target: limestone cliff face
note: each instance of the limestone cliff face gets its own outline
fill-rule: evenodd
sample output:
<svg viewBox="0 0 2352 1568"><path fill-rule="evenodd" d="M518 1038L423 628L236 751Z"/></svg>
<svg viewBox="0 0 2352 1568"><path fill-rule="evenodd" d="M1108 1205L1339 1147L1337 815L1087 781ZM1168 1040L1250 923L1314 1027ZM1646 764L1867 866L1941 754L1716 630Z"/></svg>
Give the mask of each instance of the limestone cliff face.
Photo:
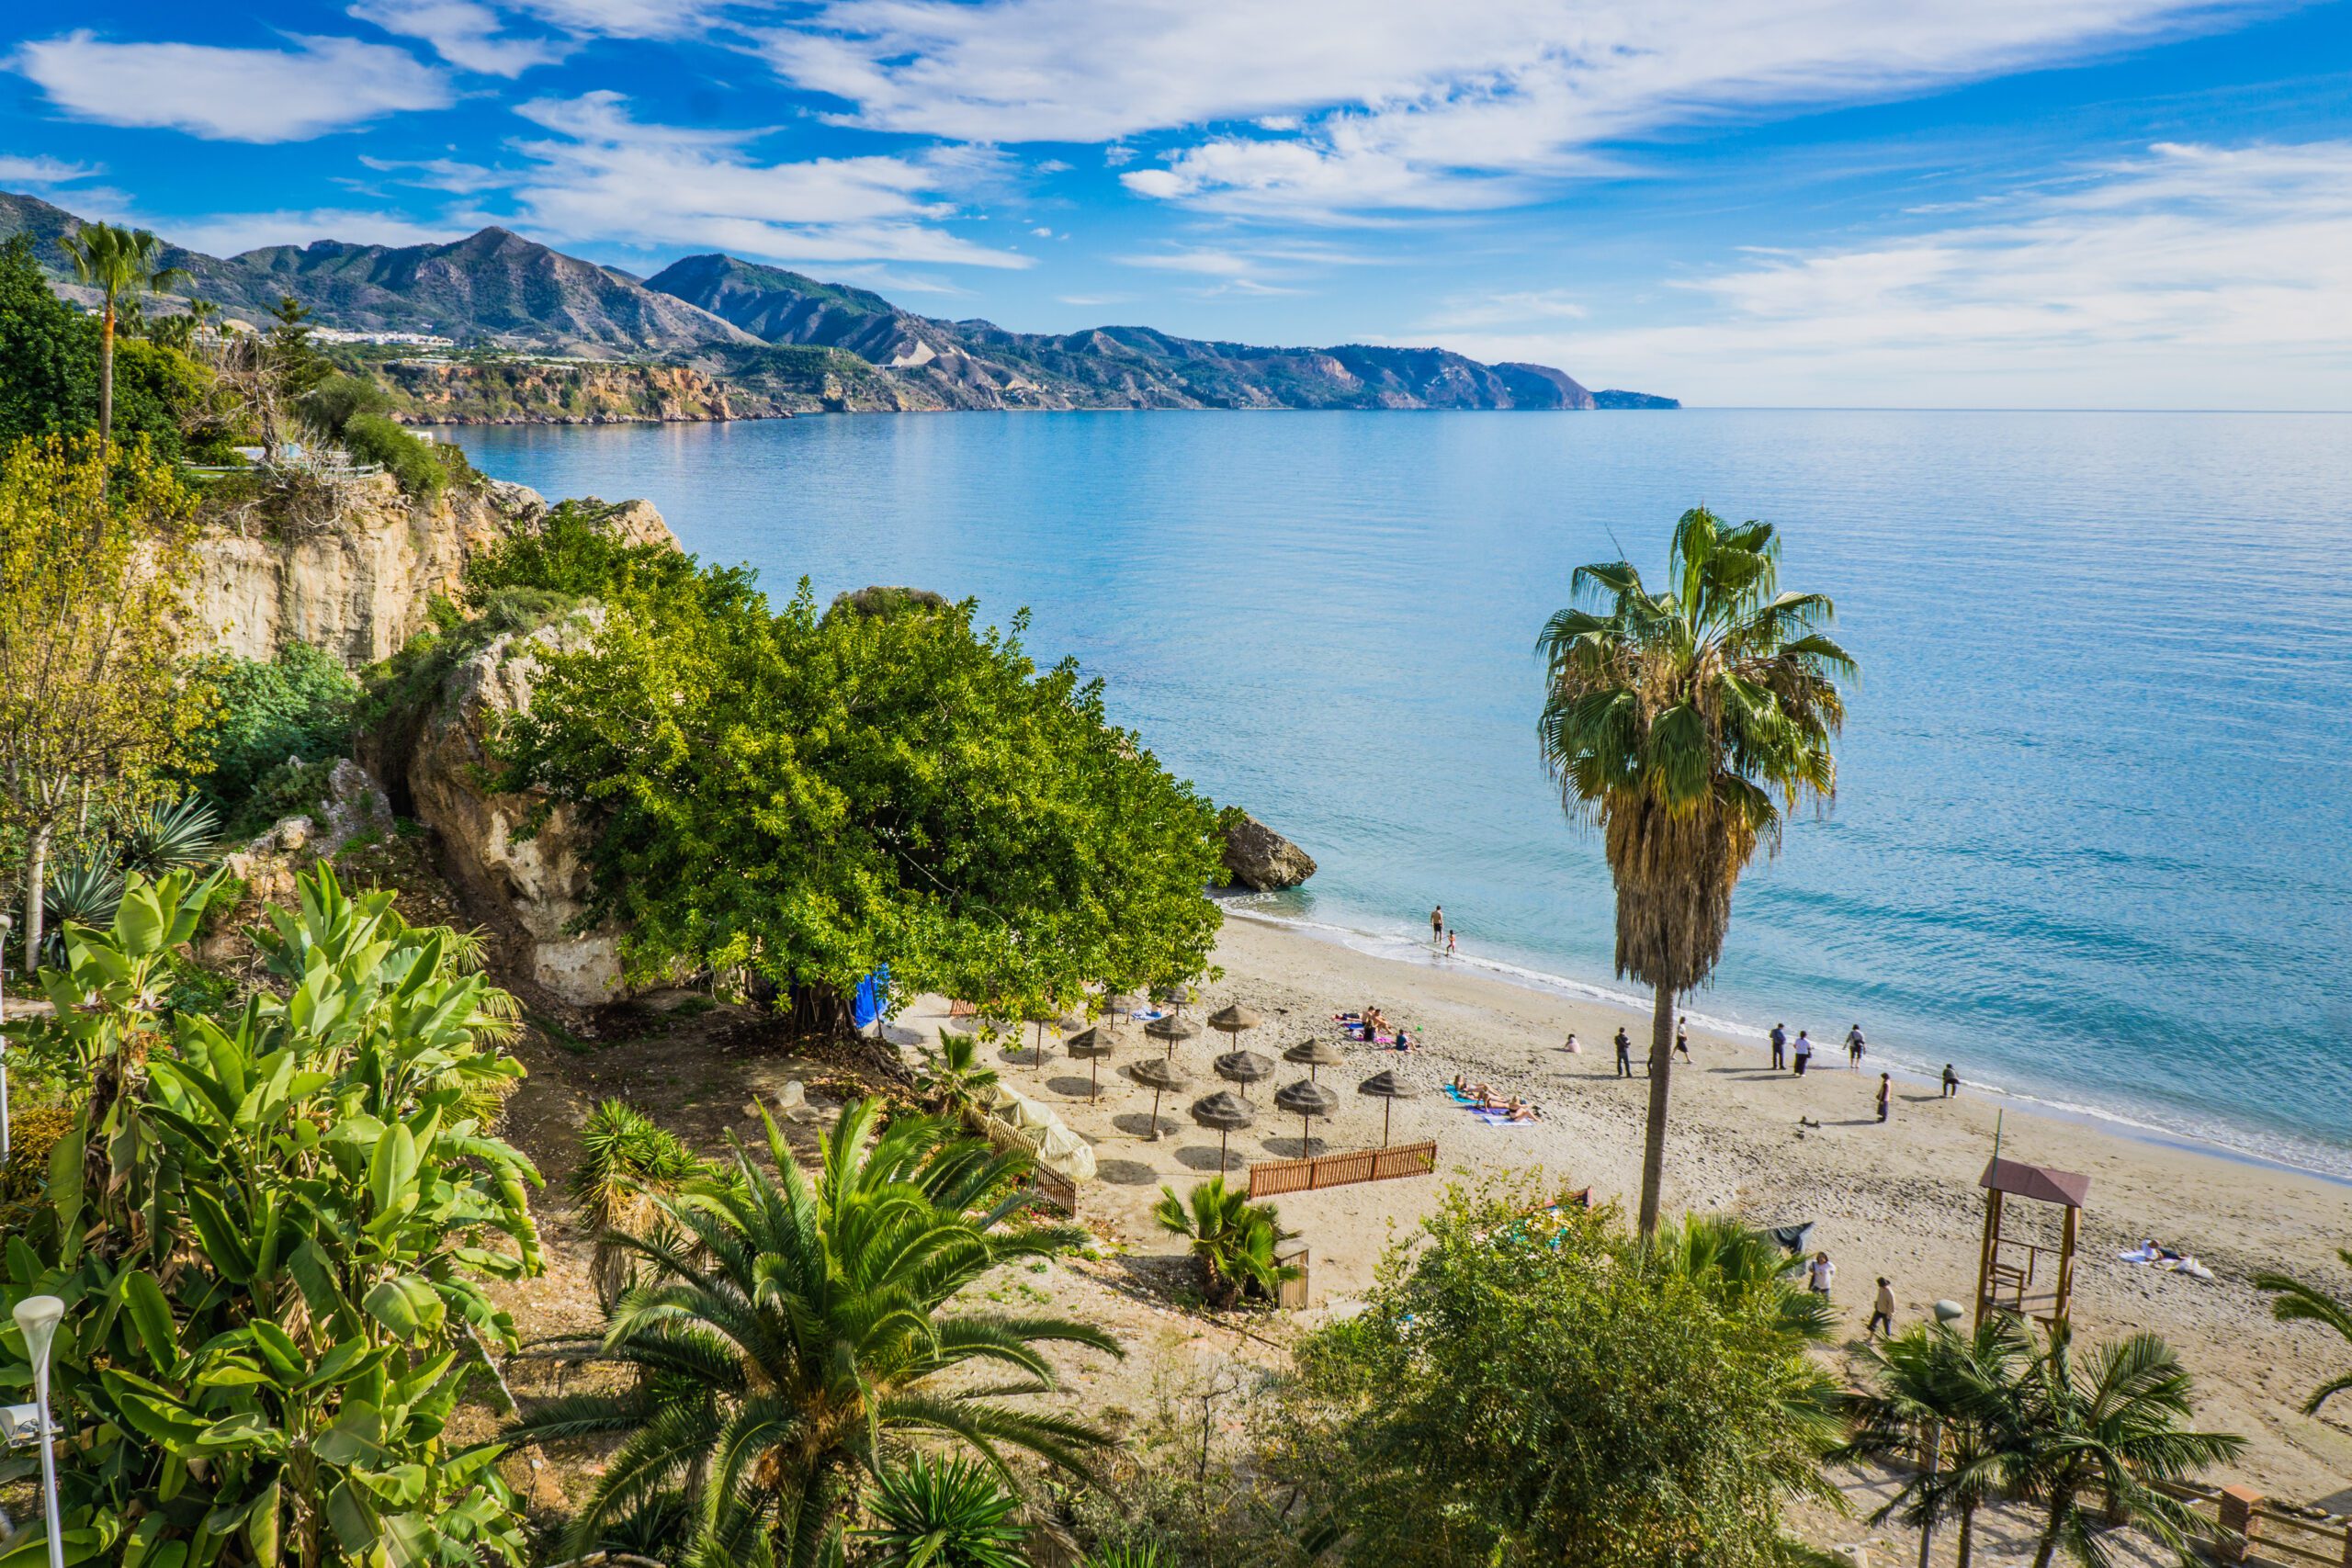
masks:
<svg viewBox="0 0 2352 1568"><path fill-rule="evenodd" d="M296 642L328 649L355 669L388 657L426 625L431 599L456 593L467 563L500 540L537 527L548 512L545 501L526 487L498 482L450 491L428 507L413 506L388 474L349 481L324 519L299 528L245 520L241 527L218 520L200 545L199 615L219 648L249 659L270 660ZM651 505L638 500L614 509L611 524L637 542L676 543Z"/></svg>
<svg viewBox="0 0 2352 1568"><path fill-rule="evenodd" d="M503 941L507 970L572 1007L589 1007L620 999L616 936L610 931L572 931L588 891L587 834L570 808L558 806L533 837L516 837L544 803L536 794L489 794L482 784L490 760L487 741L503 716L527 708L541 654L583 648L602 621L602 610L592 606L536 632L503 636L451 671L406 761L406 783L417 816L439 834L446 864L467 906Z"/></svg>

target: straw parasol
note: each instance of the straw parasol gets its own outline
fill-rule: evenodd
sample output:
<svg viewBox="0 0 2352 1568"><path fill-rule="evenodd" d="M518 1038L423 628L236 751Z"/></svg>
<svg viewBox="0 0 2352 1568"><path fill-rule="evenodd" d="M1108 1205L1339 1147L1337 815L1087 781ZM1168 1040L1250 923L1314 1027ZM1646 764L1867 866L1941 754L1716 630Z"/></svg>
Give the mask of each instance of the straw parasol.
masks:
<svg viewBox="0 0 2352 1568"><path fill-rule="evenodd" d="M1270 1059L1253 1053L1237 1050L1216 1057L1212 1065L1218 1077L1241 1086L1245 1101L1248 1085L1272 1077L1275 1066Z"/></svg>
<svg viewBox="0 0 2352 1568"><path fill-rule="evenodd" d="M1151 998L1155 1003L1170 1009L1173 1015L1180 1015L1186 998L1185 988L1182 987L1166 987L1152 990Z"/></svg>
<svg viewBox="0 0 2352 1568"><path fill-rule="evenodd" d="M1171 1015L1149 1021L1144 1026L1147 1036L1164 1042L1170 1059L1176 1044L1180 1042L1194 1037L1199 1032L1197 1027Z"/></svg>
<svg viewBox="0 0 2352 1568"><path fill-rule="evenodd" d="M1419 1089L1408 1082L1399 1079L1390 1071L1384 1071L1363 1081L1359 1087L1359 1094L1384 1099L1384 1121L1383 1147L1387 1146L1389 1140L1389 1121L1394 1100L1419 1097Z"/></svg>
<svg viewBox="0 0 2352 1568"><path fill-rule="evenodd" d="M1115 1033L1118 1022L1128 1018L1134 1011L1143 1007L1148 999L1141 992L1114 992L1104 999L1105 1013Z"/></svg>
<svg viewBox="0 0 2352 1568"><path fill-rule="evenodd" d="M1329 1118L1335 1113L1339 1101L1338 1094L1311 1080L1299 1080L1277 1091L1275 1104L1287 1112L1299 1115L1302 1121L1302 1152L1311 1156L1312 1145L1307 1134L1308 1118Z"/></svg>
<svg viewBox="0 0 2352 1568"><path fill-rule="evenodd" d="M1166 1092L1179 1091L1189 1086L1189 1078L1169 1060L1155 1062L1148 1059L1131 1069L1131 1076L1138 1082L1154 1089L1154 1099L1152 1107L1150 1141L1158 1141L1159 1135L1157 1118L1157 1112L1161 1095Z"/></svg>
<svg viewBox="0 0 2352 1568"><path fill-rule="evenodd" d="M1090 1104L1099 1100L1099 1062L1113 1055L1114 1046L1106 1031L1099 1027L1086 1029L1069 1037L1064 1043L1070 1057L1090 1060Z"/></svg>
<svg viewBox="0 0 2352 1568"><path fill-rule="evenodd" d="M1207 1020L1208 1025L1227 1036L1230 1043L1238 1046L1238 1034L1258 1028L1263 1021L1256 1011L1239 1003L1232 1003L1212 1013Z"/></svg>
<svg viewBox="0 0 2352 1568"><path fill-rule="evenodd" d="M1284 1060L1295 1065L1308 1066L1311 1082L1320 1066L1344 1065L1345 1057L1337 1048L1320 1038L1309 1038L1284 1051Z"/></svg>
<svg viewBox="0 0 2352 1568"><path fill-rule="evenodd" d="M1228 1137L1232 1131L1245 1129L1254 1124L1254 1112L1249 1105L1228 1092L1219 1091L1194 1102L1191 1109L1191 1115L1197 1124L1204 1128L1213 1128L1220 1133L1220 1171L1225 1168Z"/></svg>

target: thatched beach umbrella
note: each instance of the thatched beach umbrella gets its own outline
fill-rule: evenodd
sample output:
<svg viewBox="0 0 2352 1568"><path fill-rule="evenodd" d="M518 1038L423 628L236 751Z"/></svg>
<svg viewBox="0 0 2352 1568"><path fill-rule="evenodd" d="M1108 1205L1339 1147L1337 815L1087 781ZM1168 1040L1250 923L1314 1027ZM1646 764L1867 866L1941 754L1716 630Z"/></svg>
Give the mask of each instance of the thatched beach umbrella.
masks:
<svg viewBox="0 0 2352 1568"><path fill-rule="evenodd" d="M1193 1103L1190 1113L1196 1123L1204 1128L1213 1128L1220 1133L1220 1171L1225 1167L1229 1132L1249 1128L1254 1122L1254 1111L1244 1102L1228 1092L1219 1091Z"/></svg>
<svg viewBox="0 0 2352 1568"><path fill-rule="evenodd" d="M1156 988L1151 994L1151 999L1157 1004L1170 1009L1172 1016L1180 1016L1186 998L1186 989L1181 986Z"/></svg>
<svg viewBox="0 0 2352 1568"><path fill-rule="evenodd" d="M1270 1077L1274 1070L1274 1064L1267 1057L1245 1051L1234 1051L1216 1057L1213 1066L1218 1077L1242 1086L1243 1099L1247 1100L1247 1085Z"/></svg>
<svg viewBox="0 0 2352 1568"><path fill-rule="evenodd" d="M1359 1094L1384 1099L1384 1121L1383 1147L1387 1146L1389 1140L1389 1122L1394 1100L1418 1097L1419 1090L1408 1082L1399 1079L1390 1071L1384 1071L1363 1081L1359 1087Z"/></svg>
<svg viewBox="0 0 2352 1568"><path fill-rule="evenodd" d="M1188 1086L1190 1079L1169 1060L1156 1061L1147 1060L1130 1070L1135 1080L1154 1089L1149 1141L1158 1141L1159 1136L1157 1119L1158 1108L1162 1093L1181 1090Z"/></svg>
<svg viewBox="0 0 2352 1568"><path fill-rule="evenodd" d="M1165 1043L1168 1055L1172 1060L1172 1054L1177 1043L1197 1036L1198 1027L1172 1016L1148 1021L1145 1026L1145 1034Z"/></svg>
<svg viewBox="0 0 2352 1568"><path fill-rule="evenodd" d="M1086 1029L1071 1036L1064 1043L1070 1057L1090 1060L1090 1104L1099 1099L1099 1062L1112 1055L1114 1048L1106 1031L1099 1027Z"/></svg>
<svg viewBox="0 0 2352 1568"><path fill-rule="evenodd" d="M1275 1097L1275 1103L1280 1109L1302 1118L1302 1153L1312 1156L1312 1144L1307 1134L1308 1118L1329 1118L1335 1113L1339 1101L1338 1094L1311 1080L1299 1080L1279 1090Z"/></svg>
<svg viewBox="0 0 2352 1568"><path fill-rule="evenodd" d="M1212 1013L1207 1021L1210 1027L1227 1035L1230 1043L1238 1046L1239 1034L1259 1027L1262 1021L1257 1012L1242 1004L1233 1003Z"/></svg>
<svg viewBox="0 0 2352 1568"><path fill-rule="evenodd" d="M1320 1038L1309 1038L1284 1051L1284 1061L1308 1066L1311 1082L1320 1066L1343 1066L1346 1057L1337 1048Z"/></svg>
<svg viewBox="0 0 2352 1568"><path fill-rule="evenodd" d="M1128 1019L1134 1011L1143 1007L1148 999L1143 994L1136 992L1115 992L1105 998L1104 1010L1115 1033L1118 1023Z"/></svg>

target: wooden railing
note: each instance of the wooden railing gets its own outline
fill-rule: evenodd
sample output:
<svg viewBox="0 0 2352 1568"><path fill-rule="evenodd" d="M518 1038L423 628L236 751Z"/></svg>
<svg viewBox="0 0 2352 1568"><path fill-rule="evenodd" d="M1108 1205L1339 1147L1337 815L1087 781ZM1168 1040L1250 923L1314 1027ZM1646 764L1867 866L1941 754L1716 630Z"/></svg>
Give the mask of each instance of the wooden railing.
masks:
<svg viewBox="0 0 2352 1568"><path fill-rule="evenodd" d="M2199 1544L2203 1555L2219 1562L2255 1565L2258 1568L2352 1568L2352 1532L2342 1523L2313 1518L2273 1503L2251 1486L2236 1485L2219 1488L2190 1484L2165 1484L2160 1489L2188 1503L2219 1530L2217 1536Z"/></svg>
<svg viewBox="0 0 2352 1568"><path fill-rule="evenodd" d="M1042 1201L1074 1218L1079 1213L1079 1187L1073 1180L1043 1166L1033 1164L1025 1183L1031 1193ZM1000 1148L1035 1155L1035 1148L1013 1125L990 1113L983 1112L969 1120L990 1143Z"/></svg>
<svg viewBox="0 0 2352 1568"><path fill-rule="evenodd" d="M1293 1160L1261 1162L1250 1166L1249 1196L1253 1199L1291 1192L1431 1174L1435 1169L1437 1146L1433 1140L1407 1145L1341 1152Z"/></svg>

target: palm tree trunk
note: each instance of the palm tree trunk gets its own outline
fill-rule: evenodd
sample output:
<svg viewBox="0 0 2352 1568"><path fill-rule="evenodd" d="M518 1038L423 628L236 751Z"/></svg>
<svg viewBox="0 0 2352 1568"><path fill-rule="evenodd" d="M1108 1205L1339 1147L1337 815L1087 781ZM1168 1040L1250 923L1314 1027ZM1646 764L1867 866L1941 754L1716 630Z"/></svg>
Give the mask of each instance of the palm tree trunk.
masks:
<svg viewBox="0 0 2352 1568"><path fill-rule="evenodd" d="M112 408L112 387L116 316L113 299L110 295L105 299L101 321L100 366L100 419L98 453L102 468L110 440Z"/></svg>
<svg viewBox="0 0 2352 1568"><path fill-rule="evenodd" d="M1655 989L1653 1030L1649 1067L1650 1082L1639 1212L1639 1233L1644 1241L1654 1237L1658 1226L1671 1064L1673 991L1662 985Z"/></svg>
<svg viewBox="0 0 2352 1568"><path fill-rule="evenodd" d="M2052 1492L2045 1529L2040 1540L2031 1568L2048 1568L2054 1557L2063 1523L2074 1506L2074 1495L2071 1488L2063 1486Z"/></svg>
<svg viewBox="0 0 2352 1568"><path fill-rule="evenodd" d="M1974 1504L1963 1504L1961 1508L1959 1528L1956 1545L1956 1557L1957 1568L1970 1568L1973 1547L1973 1529L1975 1508Z"/></svg>

